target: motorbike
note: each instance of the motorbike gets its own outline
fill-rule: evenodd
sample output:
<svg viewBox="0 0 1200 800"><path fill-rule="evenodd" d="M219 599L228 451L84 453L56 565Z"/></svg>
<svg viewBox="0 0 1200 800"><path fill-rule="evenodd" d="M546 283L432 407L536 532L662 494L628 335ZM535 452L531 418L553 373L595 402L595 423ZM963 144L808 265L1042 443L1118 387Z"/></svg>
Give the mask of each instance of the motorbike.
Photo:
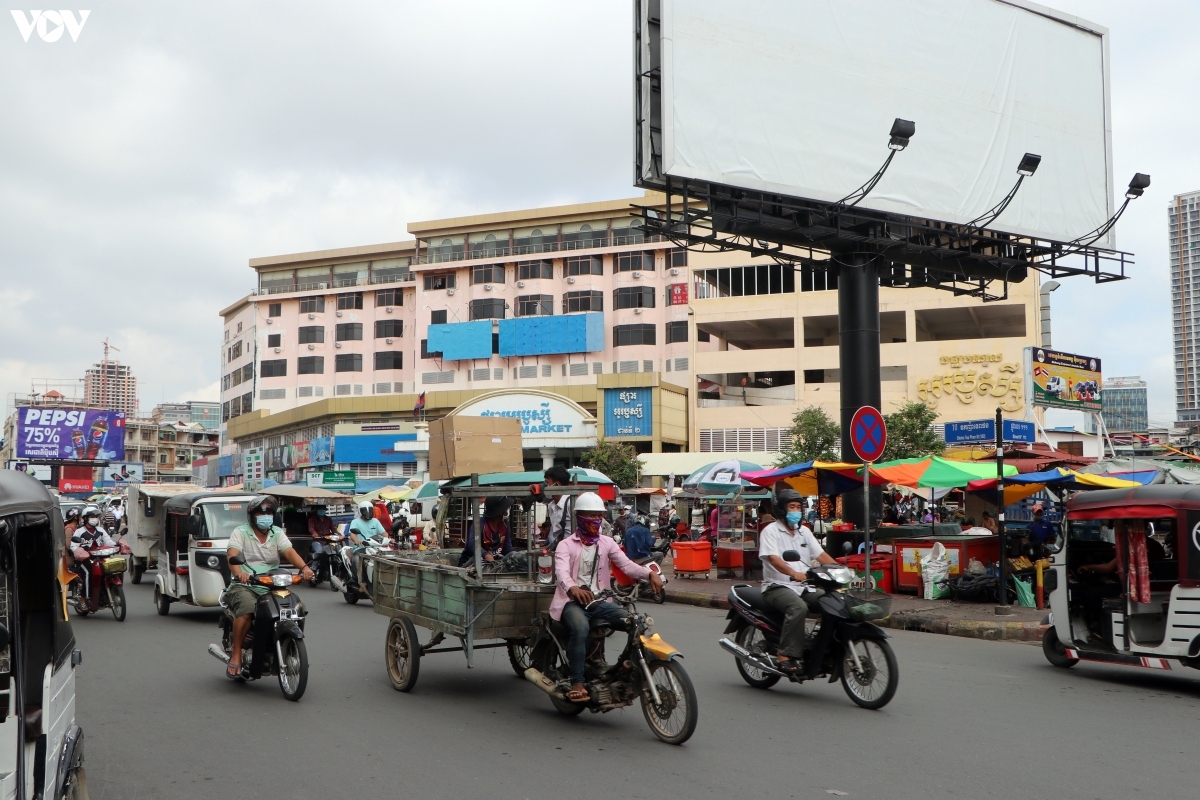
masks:
<svg viewBox="0 0 1200 800"><path fill-rule="evenodd" d="M618 602L630 612L626 622L627 642L614 664L603 661L604 641L614 633L614 628L603 623L592 628L587 645L588 658L584 684L590 698L578 704L566 698L570 687L569 664L566 649L569 635L566 627L543 611L531 645L530 666L524 673L526 679L548 694L555 709L564 715L575 716L586 710L601 713L629 706L640 700L646 722L656 737L669 744L683 744L693 735L698 721L697 696L691 680L680 661L682 655L657 634L645 635L653 625L652 618L637 611L638 588L635 584L629 595L617 594L611 588L598 593L589 608L608 599Z"/></svg>
<svg viewBox="0 0 1200 800"><path fill-rule="evenodd" d="M314 553L308 565L313 572L313 577L309 581L310 587L317 588L323 581L330 581L332 590L337 591L336 587L332 585L332 576L340 543L344 537L336 533L332 533L322 538L321 542L324 548L322 553Z"/></svg>
<svg viewBox="0 0 1200 800"><path fill-rule="evenodd" d="M242 658L242 679L248 681L258 680L265 675L276 675L283 696L290 701L299 701L305 692L309 670L304 631L307 610L297 595L292 593L291 587L302 580L301 576L286 569L279 568L252 576L252 582L270 589L259 598L250 629L243 643ZM221 631L221 644L209 644L208 652L226 665L230 663L232 652L233 618L227 603L227 589L219 598L223 613L218 624ZM238 554L229 560L230 565L245 565L245 558Z"/></svg>
<svg viewBox="0 0 1200 800"><path fill-rule="evenodd" d="M655 551L650 555L639 559L635 559L635 563L646 566L661 577L664 587L655 592L648 580L638 580L637 585L640 596L646 597L656 604L663 604L666 598L665 585L668 581L667 576L662 572L661 565L665 555L661 552ZM622 586L614 581L613 590L619 594L629 595L632 590L632 586Z"/></svg>
<svg viewBox="0 0 1200 800"><path fill-rule="evenodd" d="M374 556L381 552L395 549L389 541L379 545L371 545L362 550L357 561L352 557L356 548L346 537L332 555L330 577L332 590L342 592L346 602L353 605L361 599L370 599L374 568L369 557Z"/></svg>
<svg viewBox="0 0 1200 800"><path fill-rule="evenodd" d="M82 580L77 573L69 584L68 599L74 606L78 615L83 617L108 607L117 621L125 621L127 610L123 588L123 575L128 567L128 560L117 553L128 554L129 547L122 543L116 546L88 549L76 548L76 560L86 571L86 580ZM92 607L91 598L96 587L96 606ZM86 552L87 558L78 558Z"/></svg>
<svg viewBox="0 0 1200 800"><path fill-rule="evenodd" d="M738 584L730 589L727 634L734 634L734 639L722 638L719 645L735 656L738 673L752 688L769 689L785 676L797 683L827 677L830 684L840 679L846 693L857 706L872 710L882 708L893 698L898 685L899 673L897 660L888 641L890 634L869 621L885 617L890 611L891 597L875 593L860 595L846 589L857 578L853 571L841 565L813 565L807 569L809 585L826 592L818 600L819 616L809 615L802 669L794 673L781 671L776 660L783 615L765 603L760 590L747 584ZM788 550L781 555L786 562L801 561L798 551Z"/></svg>

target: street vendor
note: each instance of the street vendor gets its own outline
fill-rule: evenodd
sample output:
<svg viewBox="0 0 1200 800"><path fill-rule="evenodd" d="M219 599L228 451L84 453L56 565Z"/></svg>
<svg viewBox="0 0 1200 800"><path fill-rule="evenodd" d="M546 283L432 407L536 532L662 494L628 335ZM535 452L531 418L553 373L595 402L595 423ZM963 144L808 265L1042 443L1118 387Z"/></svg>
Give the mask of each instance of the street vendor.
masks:
<svg viewBox="0 0 1200 800"><path fill-rule="evenodd" d="M655 593L662 591L662 579L657 573L632 561L611 538L600 536L605 511L604 502L594 492L583 492L575 500L576 530L563 540L554 555L556 589L550 608L550 617L561 621L569 630L567 649L571 686L566 699L578 703L588 702L589 696L584 684L587 639L593 623L604 621L623 631L628 612L619 605L608 601L593 604L595 595L611 587L611 565L615 565L626 575L639 580L649 580Z"/></svg>
<svg viewBox="0 0 1200 800"><path fill-rule="evenodd" d="M498 556L502 557L513 551L511 532L504 519L513 503L509 497L487 497L484 506L482 529L482 559L489 562L495 561ZM472 521L468 522L466 540L457 566L466 566L474 562L475 549L475 538Z"/></svg>
<svg viewBox="0 0 1200 800"><path fill-rule="evenodd" d="M552 552L565 535L565 526L568 519L566 512L568 499L565 494L549 501L547 505L547 511L550 522L550 529L547 538L547 546ZM561 465L554 465L544 471L544 482L549 487L569 485L571 479L569 471Z"/></svg>

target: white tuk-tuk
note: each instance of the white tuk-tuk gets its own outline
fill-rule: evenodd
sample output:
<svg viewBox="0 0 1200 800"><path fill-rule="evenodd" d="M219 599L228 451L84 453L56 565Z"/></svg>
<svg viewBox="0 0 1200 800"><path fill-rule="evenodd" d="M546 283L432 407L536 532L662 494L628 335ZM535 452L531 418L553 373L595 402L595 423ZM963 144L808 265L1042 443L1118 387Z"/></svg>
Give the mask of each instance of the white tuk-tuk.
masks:
<svg viewBox="0 0 1200 800"><path fill-rule="evenodd" d="M247 522L247 507L255 494L202 491L175 495L162 503L165 517L158 546L159 557L155 578L154 601L159 615L168 615L171 603L178 602L203 607L217 607L222 592L228 584L230 575L227 559L228 540L234 529Z"/></svg>
<svg viewBox="0 0 1200 800"><path fill-rule="evenodd" d="M127 525L124 537L132 552L130 558L130 579L135 585L140 583L145 572L156 570L159 546L166 520L166 515L163 506L165 501L177 495L202 491L201 487L190 484L137 484L128 486L125 518Z"/></svg>
<svg viewBox="0 0 1200 800"><path fill-rule="evenodd" d="M75 719L75 668L81 661L64 604L65 599L58 576L64 554L66 537L57 501L33 476L14 470L0 470L0 800L47 798L79 800L88 796L83 766L83 734Z"/></svg>

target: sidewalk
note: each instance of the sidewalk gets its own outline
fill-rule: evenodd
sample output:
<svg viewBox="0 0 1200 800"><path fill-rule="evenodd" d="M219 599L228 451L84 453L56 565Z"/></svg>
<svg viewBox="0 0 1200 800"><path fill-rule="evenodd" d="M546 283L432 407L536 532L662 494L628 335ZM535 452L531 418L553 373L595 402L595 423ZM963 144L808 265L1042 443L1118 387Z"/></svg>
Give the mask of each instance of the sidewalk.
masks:
<svg viewBox="0 0 1200 800"><path fill-rule="evenodd" d="M994 615L994 604L961 603L946 600L928 601L911 594L898 593L893 595L892 614L876 623L885 627L990 640L1040 641L1046 628L1041 622L1050 611L1017 606L1013 606L1011 616L1003 617ZM665 570L669 580L666 589L666 602L725 609L729 607L727 597L730 587L743 581L718 579L700 580L673 577L669 565Z"/></svg>

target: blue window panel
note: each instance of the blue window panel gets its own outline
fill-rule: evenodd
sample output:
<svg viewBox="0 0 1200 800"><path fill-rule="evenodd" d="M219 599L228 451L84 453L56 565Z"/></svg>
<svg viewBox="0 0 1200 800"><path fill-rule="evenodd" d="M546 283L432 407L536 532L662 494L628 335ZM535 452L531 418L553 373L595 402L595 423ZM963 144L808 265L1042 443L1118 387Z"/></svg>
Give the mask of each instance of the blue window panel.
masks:
<svg viewBox="0 0 1200 800"><path fill-rule="evenodd" d="M490 359L492 355L492 320L481 320L477 321L431 325L427 328L428 352L441 352L445 360Z"/></svg>
<svg viewBox="0 0 1200 800"><path fill-rule="evenodd" d="M600 312L551 316L524 317L499 321L500 344L500 356L528 356L603 351L605 342L604 314Z"/></svg>

